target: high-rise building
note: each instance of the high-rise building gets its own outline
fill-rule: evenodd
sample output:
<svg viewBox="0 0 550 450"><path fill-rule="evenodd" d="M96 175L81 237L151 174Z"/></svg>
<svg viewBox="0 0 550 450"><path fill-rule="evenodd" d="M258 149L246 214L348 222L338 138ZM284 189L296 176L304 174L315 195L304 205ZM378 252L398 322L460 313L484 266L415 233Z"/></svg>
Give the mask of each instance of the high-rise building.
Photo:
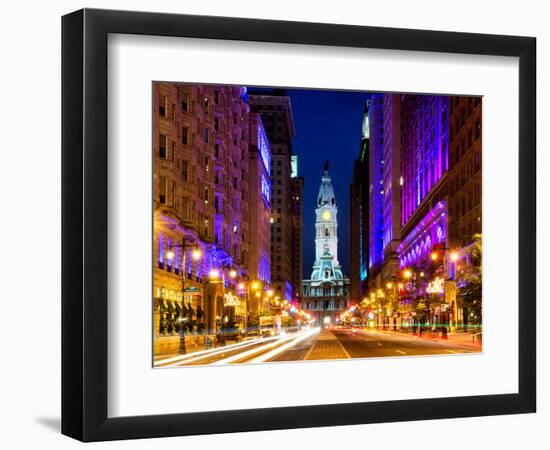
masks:
<svg viewBox="0 0 550 450"><path fill-rule="evenodd" d="M382 313L377 318L379 324L438 322L456 324L467 323L470 312L455 301L459 277L457 269L465 270L471 267L470 247L477 245L475 235L481 233L481 98L420 95L373 94L369 111L370 139L369 174L370 239L368 283L369 287L369 298L378 299ZM426 289L436 279L440 292L428 295Z"/></svg>
<svg viewBox="0 0 550 450"><path fill-rule="evenodd" d="M459 97L449 98L449 176L448 202L449 216L448 220L449 236L449 244L452 248L465 247L471 244L475 234L481 234L482 229L481 216L482 199L481 178L482 159L481 144L481 97Z"/></svg>
<svg viewBox="0 0 550 450"><path fill-rule="evenodd" d="M249 209L250 227L250 234L258 240L250 245L250 253L249 278L253 280L258 280L265 284L271 284L271 180L270 176L271 162L271 153L268 140L263 127L261 119L258 113L250 112L250 162L249 181L250 205L254 205ZM250 308L253 313L264 308L258 302L257 297L251 296L249 303Z"/></svg>
<svg viewBox="0 0 550 450"><path fill-rule="evenodd" d="M344 276L338 258L338 210L331 178L328 172L328 162L326 162L317 200L315 212L316 216L315 227L315 258L311 278L303 281L302 286L303 295L302 302L302 308L314 316L319 324L323 326L336 323L338 316L348 307L349 291L349 279Z"/></svg>
<svg viewBox="0 0 550 450"><path fill-rule="evenodd" d="M362 128L362 137L359 155L354 162L352 180L350 187L350 246L349 253L350 301L359 302L367 292L367 281L369 253L369 174L369 125L368 118L369 100L365 106Z"/></svg>
<svg viewBox="0 0 550 450"><path fill-rule="evenodd" d="M370 238L368 283L370 298L377 300L379 308L376 318L379 325L388 325L397 321L397 274L400 270L397 249L400 242L401 230L401 96L396 94L373 94L371 100L372 104L368 118L371 130L371 136L369 148L369 204L372 209L369 225Z"/></svg>
<svg viewBox="0 0 550 450"><path fill-rule="evenodd" d="M303 272L302 268L303 260L302 252L303 248L302 238L303 230L303 200L304 178L299 176L298 167L298 155L291 155L291 203L292 225L291 247L292 251L291 272L291 282L294 290L292 298L299 301L301 298L301 285L303 277Z"/></svg>
<svg viewBox="0 0 550 450"><path fill-rule="evenodd" d="M372 288L376 283L376 275L379 274L383 261L384 229L383 231L384 213L384 120L383 114L384 110L384 94L372 94L368 116L370 137L369 142L369 161L368 165L369 171L369 272L368 283Z"/></svg>
<svg viewBox="0 0 550 450"><path fill-rule="evenodd" d="M178 340L178 332L184 327L190 340L196 332L213 333L224 325L243 325L246 321L246 303L236 287L237 281L253 277L268 280L271 260L269 239L271 213L269 204L271 183L269 175L270 151L259 116L251 115L244 88L233 86L215 86L162 83L153 83L153 164L154 234L153 261L155 354L169 352Z"/></svg>
<svg viewBox="0 0 550 450"><path fill-rule="evenodd" d="M295 133L291 102L290 98L284 90L276 89L269 92L248 92L248 101L252 109L260 114L270 143L272 154L272 166L271 170L272 186L272 213L273 217L272 232L272 249L271 253L272 263L272 282L276 295L283 299L291 300L294 296L295 290L292 284L293 274L296 270L293 266L293 247L292 230L293 224L291 170L292 142Z"/></svg>
<svg viewBox="0 0 550 450"><path fill-rule="evenodd" d="M408 273L410 278L402 295L401 319L406 322L421 323L448 322L448 309L443 296L436 303L430 295L425 295L426 285L429 281L446 278L448 274L439 262L434 263L431 256L435 249L441 249L444 253L449 249L447 196L448 190L449 146L448 121L449 113L449 98L444 96L414 95L404 95L401 100L402 134L402 175L401 242L397 249L401 268Z"/></svg>

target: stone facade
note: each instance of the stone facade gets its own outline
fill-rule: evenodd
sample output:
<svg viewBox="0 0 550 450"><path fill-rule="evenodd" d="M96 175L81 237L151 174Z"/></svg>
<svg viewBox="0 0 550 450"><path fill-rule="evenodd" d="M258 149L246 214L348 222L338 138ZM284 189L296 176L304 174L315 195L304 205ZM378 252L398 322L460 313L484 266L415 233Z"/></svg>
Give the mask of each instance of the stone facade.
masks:
<svg viewBox="0 0 550 450"><path fill-rule="evenodd" d="M268 189L264 194L267 201L259 211L262 218L250 214L252 209L257 210L260 196L256 188L258 180L258 135L263 133L261 118L250 113L250 108L246 101L246 88L232 86L216 86L162 83L153 83L153 162L154 236L153 248L154 286L154 331L156 344L161 348L163 339L178 334L183 330L187 333L213 333L221 327L223 322L236 326L246 321L246 299L242 298L240 304L227 308L228 296L243 296L236 289L236 282L269 273L270 253L269 237L270 231L269 189L271 184L268 171L263 172ZM269 144L266 140L267 159L271 158Z"/></svg>

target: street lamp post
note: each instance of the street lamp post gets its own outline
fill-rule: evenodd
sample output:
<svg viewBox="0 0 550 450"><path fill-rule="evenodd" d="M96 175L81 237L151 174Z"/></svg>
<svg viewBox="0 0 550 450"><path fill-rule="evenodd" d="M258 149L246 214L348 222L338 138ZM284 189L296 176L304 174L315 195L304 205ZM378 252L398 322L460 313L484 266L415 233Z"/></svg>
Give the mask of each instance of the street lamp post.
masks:
<svg viewBox="0 0 550 450"><path fill-rule="evenodd" d="M443 270L443 304L447 305L446 304L447 299L446 296L446 282L454 279L454 273L450 275L453 275L447 280L447 252L451 251L449 258L454 265L458 259L458 253L445 246L441 249L443 252L442 268ZM446 337L447 333L447 326L443 322L443 312L441 312L441 305L440 308L440 320L441 330L444 337ZM431 254L431 258L433 262L437 261L438 257L438 253L434 251ZM455 318L456 322L456 311L453 311Z"/></svg>
<svg viewBox="0 0 550 450"><path fill-rule="evenodd" d="M193 260L198 261L202 256L201 250L193 243L188 243L185 238L182 238L182 242L179 244L171 244L166 255L167 259L171 261L175 258L174 248L181 248L183 253L181 273L182 308L182 312L185 305L185 288L186 266L186 250L193 248L192 255ZM179 336L180 334L178 353L182 354L186 354L185 335L183 320L181 319L179 329Z"/></svg>
<svg viewBox="0 0 550 450"><path fill-rule="evenodd" d="M393 326L395 332L397 329L397 316L396 318L397 310L397 301L396 296L397 298L396 289L396 276L394 275L391 279L392 281L387 283L386 286L387 289L390 290L392 296L391 299L391 303L393 318Z"/></svg>

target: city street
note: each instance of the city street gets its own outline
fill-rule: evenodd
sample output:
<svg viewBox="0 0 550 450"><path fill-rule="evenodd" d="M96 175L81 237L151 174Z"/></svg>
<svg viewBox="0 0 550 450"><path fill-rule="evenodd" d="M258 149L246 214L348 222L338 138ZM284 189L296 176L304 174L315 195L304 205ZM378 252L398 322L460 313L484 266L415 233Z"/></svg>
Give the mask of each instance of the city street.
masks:
<svg viewBox="0 0 550 450"><path fill-rule="evenodd" d="M465 342L435 340L409 335L371 330L353 329L323 329L313 328L297 333L249 340L239 343L156 361L156 367L166 367L200 365L218 365L240 363L278 362L308 360L321 360L376 357L396 357L426 355L447 355L479 352L481 348Z"/></svg>

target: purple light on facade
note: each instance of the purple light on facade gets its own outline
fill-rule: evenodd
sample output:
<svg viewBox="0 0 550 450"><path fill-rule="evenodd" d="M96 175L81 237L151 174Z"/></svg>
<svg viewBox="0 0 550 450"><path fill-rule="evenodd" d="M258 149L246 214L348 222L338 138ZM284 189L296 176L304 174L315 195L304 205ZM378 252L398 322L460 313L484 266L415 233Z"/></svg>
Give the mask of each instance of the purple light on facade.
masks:
<svg viewBox="0 0 550 450"><path fill-rule="evenodd" d="M158 262L162 264L164 261L164 257L165 245L164 236L161 234L159 234L158 243Z"/></svg>
<svg viewBox="0 0 550 450"><path fill-rule="evenodd" d="M402 105L402 112L411 119L404 130L402 152L402 174L403 178L402 195L402 224L404 225L412 215L425 197L448 169L448 97L442 96L425 96L409 95L404 98Z"/></svg>
<svg viewBox="0 0 550 450"><path fill-rule="evenodd" d="M260 155L265 168L267 173L271 172L270 171L271 165L271 152L267 138L264 129L260 121L258 125L258 147L260 151Z"/></svg>
<svg viewBox="0 0 550 450"><path fill-rule="evenodd" d="M262 174L261 177L261 188L262 196L268 207L270 207L271 189L271 183L269 180L266 175Z"/></svg>
<svg viewBox="0 0 550 450"><path fill-rule="evenodd" d="M445 201L439 201L436 205L417 225L413 230L401 243L397 249L399 256L400 264L400 268L419 265L423 262L429 262L431 250L435 245L446 242L447 232L446 205Z"/></svg>
<svg viewBox="0 0 550 450"><path fill-rule="evenodd" d="M369 268L382 262L383 258L383 207L384 193L382 181L383 179L383 161L384 155L383 134L383 94L372 94L369 112L369 170L370 174L369 178L371 183L369 187Z"/></svg>
<svg viewBox="0 0 550 450"><path fill-rule="evenodd" d="M174 247L174 262L173 260L174 267L177 271L179 269L180 265L181 258L181 254L182 250L181 251L180 247Z"/></svg>
<svg viewBox="0 0 550 450"><path fill-rule="evenodd" d="M285 299L287 300L291 300L293 297L293 291L292 286L287 280L285 283Z"/></svg>
<svg viewBox="0 0 550 450"><path fill-rule="evenodd" d="M261 281L268 283L272 282L271 281L270 272L270 260L271 259L264 255L260 258L258 270L258 275Z"/></svg>

